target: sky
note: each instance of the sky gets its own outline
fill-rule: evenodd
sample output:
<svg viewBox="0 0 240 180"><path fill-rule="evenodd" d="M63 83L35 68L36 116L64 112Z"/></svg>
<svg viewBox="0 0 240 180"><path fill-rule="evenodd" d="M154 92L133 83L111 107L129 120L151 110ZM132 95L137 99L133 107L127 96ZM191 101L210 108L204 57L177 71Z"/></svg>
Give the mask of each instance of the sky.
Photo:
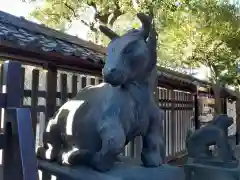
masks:
<svg viewBox="0 0 240 180"><path fill-rule="evenodd" d="M16 16L20 16L27 17L31 11L39 5L39 2L38 4L34 3L25 3L20 1L22 0L1 0L0 7L0 11L3 11L11 14ZM85 39L87 38L88 29L89 28L85 26L78 20L73 20L71 28L66 32L69 34L80 37L80 38ZM33 20L35 19L30 19ZM80 30L82 31L79 31Z"/></svg>
<svg viewBox="0 0 240 180"><path fill-rule="evenodd" d="M0 6L0 10L3 11L7 12L16 16L26 16L36 7L32 4L26 3L21 2L21 0L1 0Z"/></svg>

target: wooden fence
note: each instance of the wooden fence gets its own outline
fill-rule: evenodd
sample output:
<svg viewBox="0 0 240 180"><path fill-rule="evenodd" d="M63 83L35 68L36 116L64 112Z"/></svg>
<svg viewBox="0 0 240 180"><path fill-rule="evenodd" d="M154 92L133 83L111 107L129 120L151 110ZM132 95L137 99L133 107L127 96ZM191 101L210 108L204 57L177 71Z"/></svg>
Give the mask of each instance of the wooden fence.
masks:
<svg viewBox="0 0 240 180"><path fill-rule="evenodd" d="M21 101L22 107L27 107L31 109L33 129L36 136L36 143L41 145L42 139L42 134L45 126L48 120L61 105L76 94L80 89L90 85L100 84L102 81L101 77L95 76L91 76L87 74L78 74L73 72L53 71L48 71L32 66L22 66L21 71L21 85L22 87L21 92L22 96ZM163 125L165 137L167 155L170 159L185 151L185 139L187 130L194 128L193 120L194 112L194 104L193 95L188 92L180 91L158 87L157 95L159 100L159 107L163 109L165 113L165 120ZM135 139L135 141L130 143L126 148L124 154L131 157L140 157L141 147L141 137Z"/></svg>

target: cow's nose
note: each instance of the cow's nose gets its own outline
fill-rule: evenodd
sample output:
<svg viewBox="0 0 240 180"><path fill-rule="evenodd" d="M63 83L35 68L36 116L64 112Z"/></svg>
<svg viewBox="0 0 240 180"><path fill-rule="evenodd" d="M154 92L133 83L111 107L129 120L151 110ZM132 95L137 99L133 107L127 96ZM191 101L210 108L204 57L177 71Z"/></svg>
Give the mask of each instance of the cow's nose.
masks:
<svg viewBox="0 0 240 180"><path fill-rule="evenodd" d="M121 71L117 70L119 69L113 68L106 68L108 69L103 69L103 75L104 81L112 85L116 86L122 84L122 83L124 79L122 74Z"/></svg>

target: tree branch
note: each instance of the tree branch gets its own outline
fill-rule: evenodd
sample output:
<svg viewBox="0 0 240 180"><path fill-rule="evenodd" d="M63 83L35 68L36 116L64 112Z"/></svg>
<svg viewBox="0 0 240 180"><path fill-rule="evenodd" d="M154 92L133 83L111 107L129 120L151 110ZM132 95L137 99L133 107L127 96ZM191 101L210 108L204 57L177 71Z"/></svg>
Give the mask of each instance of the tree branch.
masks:
<svg viewBox="0 0 240 180"><path fill-rule="evenodd" d="M78 16L73 7L72 7L65 2L62 4L67 7L72 13L74 17L78 17ZM64 13L61 15L71 23L72 22L71 15L69 15L65 13ZM53 15L58 16L60 19L61 16L59 12L59 14L55 13L49 13L48 15L52 16ZM60 4L61 6L62 2L56 2L52 5L54 6L55 5L59 5Z"/></svg>
<svg viewBox="0 0 240 180"><path fill-rule="evenodd" d="M115 4L115 8L113 12L113 13L106 13L102 14L98 11L96 3L92 2L88 4L90 6L94 8L96 13L94 19L97 21L99 21L104 24L108 24L113 25L113 24L119 16L123 14L120 10L120 7L117 1L115 1L114 4ZM113 16L108 22L109 17L112 14Z"/></svg>
<svg viewBox="0 0 240 180"><path fill-rule="evenodd" d="M78 17L78 16L73 7L72 7L65 2L63 4L71 11L74 17Z"/></svg>
<svg viewBox="0 0 240 180"><path fill-rule="evenodd" d="M96 10L97 10L97 6L96 3L92 2L87 5L91 6Z"/></svg>
<svg viewBox="0 0 240 180"><path fill-rule="evenodd" d="M83 20L81 20L82 23L88 27L89 27L90 30L94 32L98 32L98 30L94 27L94 23L90 23L90 24Z"/></svg>
<svg viewBox="0 0 240 180"><path fill-rule="evenodd" d="M100 15L100 13L97 8L97 6L95 2L92 2L88 4L89 6L93 7L96 13L95 12L95 17L94 18L97 22L98 20L104 24L107 24L108 22L108 18L110 14L111 13L107 13L103 15Z"/></svg>
<svg viewBox="0 0 240 180"><path fill-rule="evenodd" d="M97 11L94 18L97 22L99 19L100 22L104 24L108 24L108 18L110 15L110 13L107 13L102 15L98 12Z"/></svg>
<svg viewBox="0 0 240 180"><path fill-rule="evenodd" d="M113 23L117 20L117 18L123 14L120 10L120 5L119 7L118 1L115 1L114 3L116 8L115 9L113 13L113 17L110 19L109 23L112 27Z"/></svg>

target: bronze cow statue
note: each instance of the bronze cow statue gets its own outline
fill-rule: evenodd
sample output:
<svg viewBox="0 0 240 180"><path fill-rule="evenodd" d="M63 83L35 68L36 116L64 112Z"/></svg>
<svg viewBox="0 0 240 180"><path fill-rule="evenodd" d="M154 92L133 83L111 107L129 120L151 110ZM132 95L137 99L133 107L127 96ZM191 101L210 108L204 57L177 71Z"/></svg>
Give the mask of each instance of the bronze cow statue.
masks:
<svg viewBox="0 0 240 180"><path fill-rule="evenodd" d="M219 115L211 122L207 125L199 129L192 133L190 132L188 133L187 138L186 145L187 143L188 156L191 158L198 160L204 159L207 160L215 159L220 160L224 162L232 161L236 160L236 159L230 145L228 141L228 127L232 125L233 123L233 118L226 115ZM209 149L209 147L213 145L215 145L218 147L217 151L217 155L215 158L213 154Z"/></svg>
<svg viewBox="0 0 240 180"><path fill-rule="evenodd" d="M43 137L44 145L38 148L37 153L38 157L52 161L57 160L61 163L71 165L86 164L91 166L98 171L105 171L110 170L113 166L117 156L123 151L125 146L137 136L142 136L143 142L143 146L141 154L141 159L143 164L148 167L153 167L160 166L165 160L165 146L163 142L162 128L163 113L155 102L153 92L157 75L156 66L156 46L157 36L151 18L145 14L139 13L138 16L143 26L139 29L132 29L122 36L120 36L105 26L100 26L100 30L111 39L107 49L107 56L105 65L103 69L103 75L104 83L94 86L89 86L79 91L75 97L64 104L55 114L50 120Z"/></svg>

